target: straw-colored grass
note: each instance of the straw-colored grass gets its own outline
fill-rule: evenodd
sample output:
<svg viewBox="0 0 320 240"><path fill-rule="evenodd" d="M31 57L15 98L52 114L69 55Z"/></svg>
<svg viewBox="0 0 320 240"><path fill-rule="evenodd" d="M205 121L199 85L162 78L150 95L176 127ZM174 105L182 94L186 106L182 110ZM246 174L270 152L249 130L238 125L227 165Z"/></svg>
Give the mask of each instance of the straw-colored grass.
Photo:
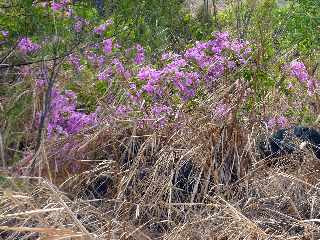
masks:
<svg viewBox="0 0 320 240"><path fill-rule="evenodd" d="M164 129L151 133L119 122L119 130L106 125L95 131L89 131L66 141L73 141L79 139L81 155L73 154L82 158L78 161L80 168L74 173L66 174L70 168L67 164L64 171L54 171L55 156L53 149L59 149L65 142L56 142L47 146L37 159L37 167L42 166L41 177L23 177L10 174L1 182L0 219L0 239L319 239L320 235L319 175L320 162L307 150L277 159L263 159L257 154L255 144L259 128L253 126L244 131L243 126L232 118L220 125L208 118L208 111L194 111L192 116L187 117L179 129L169 125ZM193 183L191 191L187 193L178 189L175 181L181 168L189 162L193 166L189 179ZM106 180L104 191L99 196L90 193L99 179Z"/></svg>

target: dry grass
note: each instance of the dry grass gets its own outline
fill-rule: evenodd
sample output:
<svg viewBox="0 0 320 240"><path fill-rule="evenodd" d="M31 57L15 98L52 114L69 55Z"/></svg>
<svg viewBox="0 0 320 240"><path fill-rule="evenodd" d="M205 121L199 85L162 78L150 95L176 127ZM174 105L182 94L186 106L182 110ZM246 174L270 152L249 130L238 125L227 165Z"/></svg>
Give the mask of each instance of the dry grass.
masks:
<svg viewBox="0 0 320 240"><path fill-rule="evenodd" d="M171 126L152 134L131 126L125 127L119 123L119 128L112 132L108 124L95 131L89 131L66 141L78 139L78 152L72 154L79 157L80 167L76 173L66 174L71 166L65 166L64 171L54 171L55 156L52 149L59 149L65 142L56 142L48 146L42 154L47 154L38 159L38 166L44 166L40 177L21 177L9 175L2 180L0 226L0 239L238 239L320 239L319 217L320 209L319 200L320 194L318 185L320 164L309 152L302 153L271 161L267 159L260 159L255 150L255 138L258 128L246 126L250 131L244 131L241 125L232 118L226 123L220 125L210 120L208 111L194 111L192 117L187 117L179 128ZM188 192L180 190L177 181L181 168L191 162L192 170L189 177L192 189ZM106 180L101 195L91 194L97 187L96 183L99 179Z"/></svg>

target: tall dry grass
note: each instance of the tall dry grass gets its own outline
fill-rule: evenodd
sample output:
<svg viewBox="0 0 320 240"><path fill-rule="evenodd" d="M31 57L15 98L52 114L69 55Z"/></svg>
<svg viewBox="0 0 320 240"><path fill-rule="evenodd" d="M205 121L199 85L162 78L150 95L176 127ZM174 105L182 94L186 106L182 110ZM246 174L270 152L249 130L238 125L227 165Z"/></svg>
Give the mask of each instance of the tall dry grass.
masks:
<svg viewBox="0 0 320 240"><path fill-rule="evenodd" d="M276 159L262 159L256 149L257 142L261 134L270 134L263 130L264 126L257 121L236 118L234 113L240 111L236 106L226 121L213 121L210 110L216 101L215 95L193 111L185 114L178 127L173 123L157 131L147 128L138 128L132 120L120 120L112 126L106 123L102 124L95 129L89 129L75 136L53 142L48 142L37 158L37 171L32 174L38 177L16 176L10 172L2 179L0 204L1 212L0 219L1 239L320 239L319 219L320 207L318 200L320 196L318 187L320 163L309 151L303 151ZM56 170L57 153L67 141L79 143L69 154L76 159ZM237 101L239 95L235 89L226 95L231 103ZM71 167L74 161L78 162L76 170ZM270 104L269 111L278 106Z"/></svg>

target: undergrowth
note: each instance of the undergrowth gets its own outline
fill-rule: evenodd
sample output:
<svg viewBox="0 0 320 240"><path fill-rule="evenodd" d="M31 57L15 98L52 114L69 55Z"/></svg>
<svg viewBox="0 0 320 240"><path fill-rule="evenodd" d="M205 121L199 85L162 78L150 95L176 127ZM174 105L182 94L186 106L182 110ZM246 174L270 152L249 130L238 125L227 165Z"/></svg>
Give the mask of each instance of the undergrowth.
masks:
<svg viewBox="0 0 320 240"><path fill-rule="evenodd" d="M0 239L316 239L320 238L318 201L319 161L309 149L297 149L296 153L276 158L265 158L259 151L258 144L278 129L301 125L318 129L320 117L319 90L319 54L317 29L319 25L316 1L289 1L283 6L272 0L224 2L223 8L216 2L200 8L198 14L191 14L182 1L145 2L105 1L105 10L96 2L96 8L84 1L66 1L41 2L16 0L12 1L0 1L0 44L0 157L2 166L0 170Z"/></svg>

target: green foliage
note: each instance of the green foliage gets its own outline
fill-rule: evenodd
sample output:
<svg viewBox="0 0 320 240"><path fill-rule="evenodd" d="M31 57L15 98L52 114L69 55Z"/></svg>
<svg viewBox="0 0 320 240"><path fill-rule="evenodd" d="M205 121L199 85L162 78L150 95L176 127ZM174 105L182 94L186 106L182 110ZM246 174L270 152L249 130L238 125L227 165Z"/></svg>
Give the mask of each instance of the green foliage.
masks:
<svg viewBox="0 0 320 240"><path fill-rule="evenodd" d="M276 31L281 33L281 35L283 48L289 48L294 45L297 45L298 50L307 55L320 48L320 36L319 32L320 28L320 21L319 0L291 0L287 6L282 8L278 8L276 12L277 19L276 24Z"/></svg>
<svg viewBox="0 0 320 240"><path fill-rule="evenodd" d="M174 32L176 24L181 21L182 17L181 10L182 12L182 1L173 0L167 0L157 1L158 0L143 1L123 0L115 1L110 0L106 5L108 8L107 12L113 16L115 23L116 32L115 34L119 36L122 41L132 44L132 42L138 42L144 45L147 45L154 49L164 45L174 36L171 36Z"/></svg>
<svg viewBox="0 0 320 240"><path fill-rule="evenodd" d="M121 42L129 46L135 43L140 43L145 47L149 54L153 53L153 57L157 57L159 53L165 49L178 50L192 39L197 39L199 40L207 37L208 33L212 31L211 24L203 23L193 18L185 9L184 1L180 0L151 0L147 1L143 0L139 1L127 0L110 0L106 3L108 15L114 19L115 24L114 35L120 38Z"/></svg>

